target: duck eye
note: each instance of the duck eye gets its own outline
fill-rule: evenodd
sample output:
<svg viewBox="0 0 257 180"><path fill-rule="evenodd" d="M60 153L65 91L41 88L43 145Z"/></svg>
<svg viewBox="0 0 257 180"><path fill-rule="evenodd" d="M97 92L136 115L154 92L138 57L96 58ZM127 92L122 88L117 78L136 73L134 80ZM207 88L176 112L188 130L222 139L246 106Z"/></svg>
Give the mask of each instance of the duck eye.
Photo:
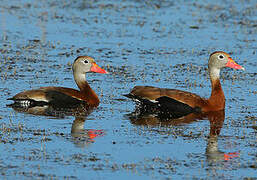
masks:
<svg viewBox="0 0 257 180"><path fill-rule="evenodd" d="M84 63L87 64L88 62L88 60L84 60Z"/></svg>
<svg viewBox="0 0 257 180"><path fill-rule="evenodd" d="M223 55L219 55L218 57L219 59L223 59L225 57Z"/></svg>

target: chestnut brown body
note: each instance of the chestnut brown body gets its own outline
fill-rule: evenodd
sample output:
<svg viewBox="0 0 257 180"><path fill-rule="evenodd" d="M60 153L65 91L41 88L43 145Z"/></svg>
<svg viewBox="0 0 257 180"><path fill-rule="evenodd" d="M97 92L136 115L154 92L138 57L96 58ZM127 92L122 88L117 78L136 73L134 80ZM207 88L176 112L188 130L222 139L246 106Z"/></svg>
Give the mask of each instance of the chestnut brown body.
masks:
<svg viewBox="0 0 257 180"><path fill-rule="evenodd" d="M228 67L236 69L244 69L243 67L235 63L227 53L220 51L218 51L211 54L209 60L208 67L209 65L209 73L211 81L211 88L212 86L211 96L207 99L201 97L193 93L180 90L163 88L159 88L150 86L135 86L130 93L126 95L128 97L140 102L143 104L148 101L153 103L153 105L157 103L157 107L161 107L165 103L165 111L172 111L185 112L184 116L190 113L190 112L194 112L196 108L202 112L219 111L225 109L225 98L224 93L222 89L219 77L220 77L220 70L225 67ZM174 102L177 104L181 103L184 106L171 106ZM161 100L160 102L161 97L166 97ZM187 107L193 108L191 109Z"/></svg>
<svg viewBox="0 0 257 180"><path fill-rule="evenodd" d="M15 95L8 100L13 100L17 104L21 106L27 106L48 105L46 104L53 105L68 106L84 102L88 106L93 107L97 107L99 104L99 98L87 82L85 76L87 72L106 73L108 72L102 69L95 63L94 59L88 56L79 56L74 62L72 67L73 71L74 79L79 89L79 90L63 87L42 87L38 89L24 91Z"/></svg>

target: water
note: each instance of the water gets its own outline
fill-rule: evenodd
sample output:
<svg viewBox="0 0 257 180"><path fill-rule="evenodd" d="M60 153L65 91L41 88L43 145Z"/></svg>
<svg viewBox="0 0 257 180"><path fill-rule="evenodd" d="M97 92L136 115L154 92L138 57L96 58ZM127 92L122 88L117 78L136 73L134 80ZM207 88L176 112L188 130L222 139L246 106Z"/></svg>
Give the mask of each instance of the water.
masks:
<svg viewBox="0 0 257 180"><path fill-rule="evenodd" d="M189 2L184 1L58 1L3 1L1 5L0 26L1 38L0 73L1 77L0 110L1 155L0 164L1 179L61 179L65 178L74 179L167 179L218 178L229 179L256 178L256 64L257 7L255 1L206 1ZM150 85L180 89L193 92L205 97L210 96L210 85L207 69L208 55L215 50L227 51L240 65L245 67L246 71L236 71L229 69L223 69L221 77L222 85L226 98L226 107L224 121L218 116L221 125L218 139L210 135L210 122L207 117L200 120L181 123L177 122L160 123L155 119L147 117L141 121L134 121L129 114L134 111L134 103L121 95L127 93L136 85ZM11 103L6 99L23 90L45 86L60 86L77 88L72 76L71 64L78 55L92 55L99 65L111 73L107 75L89 73L86 78L101 100L100 107L86 117L62 116L42 116L18 112L5 105ZM79 126L79 131L84 124L83 134L72 131L72 126ZM210 144L219 149L214 153L206 152ZM230 153L230 158L224 158Z"/></svg>

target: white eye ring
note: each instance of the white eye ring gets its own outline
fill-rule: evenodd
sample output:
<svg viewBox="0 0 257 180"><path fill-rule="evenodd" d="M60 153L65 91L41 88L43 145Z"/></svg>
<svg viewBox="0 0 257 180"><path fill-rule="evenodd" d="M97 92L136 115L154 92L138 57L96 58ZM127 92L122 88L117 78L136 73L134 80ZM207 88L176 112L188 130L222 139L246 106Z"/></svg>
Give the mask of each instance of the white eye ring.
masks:
<svg viewBox="0 0 257 180"><path fill-rule="evenodd" d="M82 61L86 64L89 63L88 60L86 60Z"/></svg>
<svg viewBox="0 0 257 180"><path fill-rule="evenodd" d="M222 54L218 56L218 59L223 60L224 58L224 54L223 56Z"/></svg>

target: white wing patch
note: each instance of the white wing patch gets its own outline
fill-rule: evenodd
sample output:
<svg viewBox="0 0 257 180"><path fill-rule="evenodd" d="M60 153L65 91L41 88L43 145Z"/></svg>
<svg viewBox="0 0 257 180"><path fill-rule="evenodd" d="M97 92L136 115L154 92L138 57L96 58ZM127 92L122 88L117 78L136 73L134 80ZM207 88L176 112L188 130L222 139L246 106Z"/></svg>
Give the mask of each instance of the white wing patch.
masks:
<svg viewBox="0 0 257 180"><path fill-rule="evenodd" d="M31 103L29 100L20 100L15 102L19 102L20 106L25 107L29 107Z"/></svg>
<svg viewBox="0 0 257 180"><path fill-rule="evenodd" d="M33 97L34 102L35 101L39 101L48 102L50 101L48 100L43 97Z"/></svg>
<svg viewBox="0 0 257 180"><path fill-rule="evenodd" d="M149 100L149 101L154 103L158 103L158 101L154 100Z"/></svg>

